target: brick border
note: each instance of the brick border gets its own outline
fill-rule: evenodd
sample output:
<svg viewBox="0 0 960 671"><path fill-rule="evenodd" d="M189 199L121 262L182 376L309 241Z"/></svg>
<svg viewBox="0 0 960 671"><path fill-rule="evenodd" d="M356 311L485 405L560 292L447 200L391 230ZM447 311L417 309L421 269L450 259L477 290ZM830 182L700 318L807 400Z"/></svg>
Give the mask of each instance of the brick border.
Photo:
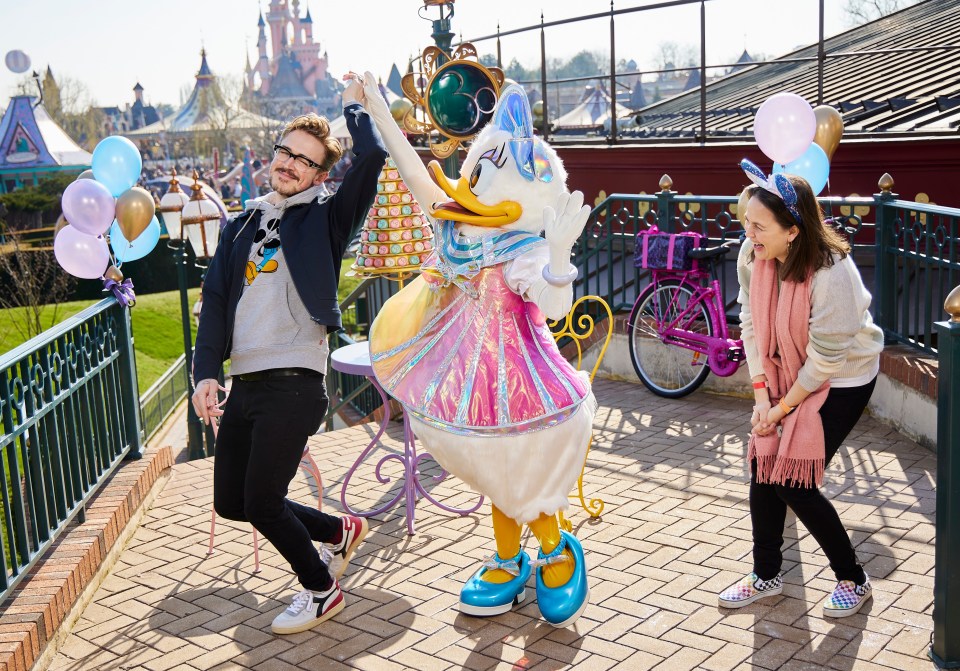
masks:
<svg viewBox="0 0 960 671"><path fill-rule="evenodd" d="M72 523L0 607L0 671L27 671L32 668L52 641L85 590L90 586L131 520L137 518L137 513L154 486L173 465L173 455L169 446L146 449L142 460L123 462L87 504L85 523Z"/></svg>

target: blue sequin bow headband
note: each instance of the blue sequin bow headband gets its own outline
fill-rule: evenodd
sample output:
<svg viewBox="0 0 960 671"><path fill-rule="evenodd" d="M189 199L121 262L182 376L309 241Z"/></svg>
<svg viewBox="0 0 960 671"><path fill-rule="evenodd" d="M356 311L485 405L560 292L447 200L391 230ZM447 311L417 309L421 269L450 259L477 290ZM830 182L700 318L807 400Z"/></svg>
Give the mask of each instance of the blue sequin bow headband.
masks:
<svg viewBox="0 0 960 671"><path fill-rule="evenodd" d="M793 185L783 174L773 174L767 177L762 170L749 160L745 158L740 161L740 167L751 181L757 186L781 198L788 210L799 224L802 220L797 204L797 195Z"/></svg>

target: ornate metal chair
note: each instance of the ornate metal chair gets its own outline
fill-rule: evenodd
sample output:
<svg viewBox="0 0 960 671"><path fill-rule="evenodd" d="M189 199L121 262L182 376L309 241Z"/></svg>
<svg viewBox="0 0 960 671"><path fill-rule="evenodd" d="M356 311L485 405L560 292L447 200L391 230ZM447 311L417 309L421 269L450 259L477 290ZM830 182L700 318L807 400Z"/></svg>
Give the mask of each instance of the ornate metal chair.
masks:
<svg viewBox="0 0 960 671"><path fill-rule="evenodd" d="M577 348L576 367L580 371L583 361L583 350L585 342L593 335L596 325L594 317L587 313L578 314L578 308L589 301L595 301L607 313L608 323L607 333L603 339L603 344L589 377L592 383L610 342L613 332L613 315L609 306L600 296L591 295L582 297L573 303L571 309L564 319L549 323L555 339L559 342L562 337L570 337ZM606 504L600 498L593 498L587 501L583 491L583 474L592 441L592 435L577 484L577 496L582 507L593 518L599 518ZM572 523L560 512L560 526L568 531L572 531ZM557 328L562 322L562 328Z"/></svg>

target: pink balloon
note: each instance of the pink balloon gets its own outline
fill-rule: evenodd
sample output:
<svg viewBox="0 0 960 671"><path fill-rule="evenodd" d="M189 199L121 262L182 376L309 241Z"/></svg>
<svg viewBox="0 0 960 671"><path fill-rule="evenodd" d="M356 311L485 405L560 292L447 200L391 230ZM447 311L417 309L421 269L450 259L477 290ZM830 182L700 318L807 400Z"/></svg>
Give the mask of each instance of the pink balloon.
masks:
<svg viewBox="0 0 960 671"><path fill-rule="evenodd" d="M82 179L73 182L67 186L63 194L61 202L64 216L77 231L89 235L95 236L100 235L108 230L115 216L115 199L104 185L92 179Z"/></svg>
<svg viewBox="0 0 960 671"><path fill-rule="evenodd" d="M54 253L59 264L70 274L83 279L96 279L102 276L110 262L109 250L106 242L103 238L86 234L77 230L72 224L66 226L59 232L54 241Z"/></svg>
<svg viewBox="0 0 960 671"><path fill-rule="evenodd" d="M787 92L774 94L762 104L755 115L754 132L758 146L765 155L776 163L786 164L800 157L808 149L815 135L817 123L815 114L810 104L799 95Z"/></svg>

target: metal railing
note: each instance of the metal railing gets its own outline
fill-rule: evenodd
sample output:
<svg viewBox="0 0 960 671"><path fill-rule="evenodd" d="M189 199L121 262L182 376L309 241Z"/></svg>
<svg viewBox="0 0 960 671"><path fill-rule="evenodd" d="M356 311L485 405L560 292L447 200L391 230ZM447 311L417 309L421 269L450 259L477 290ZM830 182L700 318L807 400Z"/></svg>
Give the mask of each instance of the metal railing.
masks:
<svg viewBox="0 0 960 671"><path fill-rule="evenodd" d="M603 128L606 143L618 144L618 107L626 109L624 104L617 100L617 90L629 91L630 87L618 80L630 80L651 75L661 76L687 72L699 75L700 84L692 89L699 91L698 128L693 133L695 141L705 142L710 139L707 122L710 111L707 104L707 71L728 70L746 65L764 67L796 62L815 63L817 88L816 105L824 104L825 67L828 60L893 54L909 51L944 52L954 54L960 51L960 44L939 44L879 49L830 51L825 44L825 0L818 0L818 38L816 44L816 54L751 61L747 63L708 63L706 55L707 33L706 3L721 0L665 0L636 7L616 8L611 0L609 10L559 20L545 21L542 13L538 24L503 30L498 25L496 33L471 37L462 41L474 44L495 41L497 65L503 69L501 38L513 35L539 33L540 51L539 79L518 82L524 85L540 85L543 107L540 131L543 137L550 139L551 133L550 120L562 115L551 112L551 86L558 92L564 85L581 82L596 81L609 88L609 104L610 128ZM699 6L699 26L698 63L684 66L617 72L616 17L683 6ZM584 22L609 19L609 67L607 71L585 76L548 79L547 29ZM559 92L553 103L559 108ZM636 34L631 31L629 40L636 40ZM755 113L755 108L741 112ZM577 100L572 106L579 104L582 100Z"/></svg>
<svg viewBox="0 0 960 671"><path fill-rule="evenodd" d="M879 181L880 192L872 197L834 197L818 199L825 212L845 231L867 288L873 293L872 312L888 341L899 342L934 355L937 350L936 333L933 325L950 290L960 282L960 209L899 200L892 190L894 181L886 174ZM681 195L672 190L673 182L665 175L660 184L660 191L653 194L612 194L595 207L575 250L575 262L581 273L575 287L575 297L594 294L603 297L615 312L628 311L647 278L633 263L635 233L654 224L663 232L695 231L707 237L709 246L741 236L742 228L734 210L737 197ZM718 268L728 318L737 321L735 254L729 254ZM600 312L592 316L602 320Z"/></svg>
<svg viewBox="0 0 960 671"><path fill-rule="evenodd" d="M144 434L148 440L174 411L188 393L188 383L185 362L185 355L182 354L165 372L140 398L140 404Z"/></svg>
<svg viewBox="0 0 960 671"><path fill-rule="evenodd" d="M83 520L84 505L124 458L140 458L142 433L130 315L114 298L106 298L0 357L0 516L3 520L2 551L0 558L0 600L4 599L73 519Z"/></svg>

